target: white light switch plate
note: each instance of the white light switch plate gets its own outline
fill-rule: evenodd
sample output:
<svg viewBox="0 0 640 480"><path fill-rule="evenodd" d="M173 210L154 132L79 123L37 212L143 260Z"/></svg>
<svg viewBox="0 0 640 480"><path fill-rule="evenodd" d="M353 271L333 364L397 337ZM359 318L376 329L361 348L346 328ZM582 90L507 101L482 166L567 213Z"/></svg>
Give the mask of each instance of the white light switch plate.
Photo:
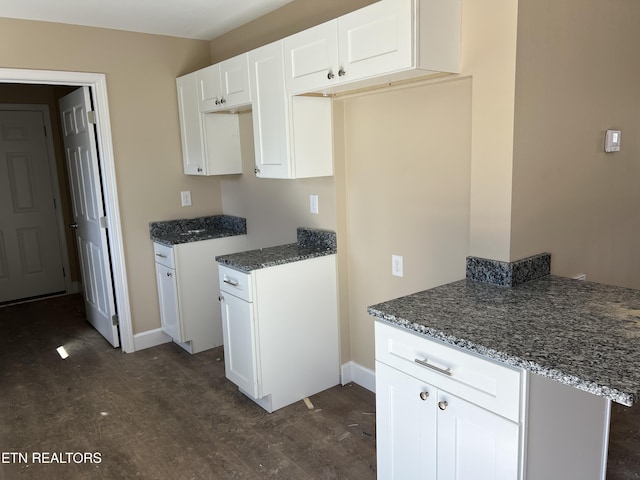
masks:
<svg viewBox="0 0 640 480"><path fill-rule="evenodd" d="M191 192L189 191L182 191L181 194L181 201L182 207L192 206L191 196Z"/></svg>
<svg viewBox="0 0 640 480"><path fill-rule="evenodd" d="M310 213L314 214L318 214L319 212L318 195L316 194L311 194L309 198L310 200Z"/></svg>
<svg viewBox="0 0 640 480"><path fill-rule="evenodd" d="M392 255L392 275L400 277L403 277L403 257L399 255Z"/></svg>

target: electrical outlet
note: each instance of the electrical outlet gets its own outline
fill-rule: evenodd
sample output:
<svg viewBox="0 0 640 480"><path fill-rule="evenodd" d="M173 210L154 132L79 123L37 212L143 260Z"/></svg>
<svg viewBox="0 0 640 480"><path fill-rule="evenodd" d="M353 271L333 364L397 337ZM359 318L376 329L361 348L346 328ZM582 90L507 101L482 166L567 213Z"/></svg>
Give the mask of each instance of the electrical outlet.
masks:
<svg viewBox="0 0 640 480"><path fill-rule="evenodd" d="M399 255L392 255L392 275L400 277L403 277L403 257Z"/></svg>
<svg viewBox="0 0 640 480"><path fill-rule="evenodd" d="M182 191L181 194L181 201L182 207L192 206L191 196L191 192L189 191Z"/></svg>
<svg viewBox="0 0 640 480"><path fill-rule="evenodd" d="M314 214L318 214L319 212L318 195L316 194L311 194L309 198L310 200L310 213Z"/></svg>

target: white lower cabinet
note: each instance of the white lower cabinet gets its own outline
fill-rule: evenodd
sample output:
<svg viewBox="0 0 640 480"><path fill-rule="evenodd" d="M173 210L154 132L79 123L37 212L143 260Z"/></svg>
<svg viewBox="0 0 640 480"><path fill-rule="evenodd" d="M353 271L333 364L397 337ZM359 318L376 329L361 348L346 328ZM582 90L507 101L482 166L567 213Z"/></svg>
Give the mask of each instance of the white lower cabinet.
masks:
<svg viewBox="0 0 640 480"><path fill-rule="evenodd" d="M178 292L176 280L176 270L160 263L156 263L156 277L158 292L161 317L162 330L173 339L182 343L183 339L180 327L180 316L178 306Z"/></svg>
<svg viewBox="0 0 640 480"><path fill-rule="evenodd" d="M378 479L473 480L516 480L520 478L521 448L521 422L519 418L520 390L520 375L517 370L501 366L398 329L376 323L376 358L377 445ZM509 415L511 410L505 409L502 402L492 400L491 396L507 398L515 404L516 418L507 418L491 410L498 410ZM473 389L483 394L474 403L463 397ZM506 376L499 375L502 368L506 369ZM411 369L412 376L402 371ZM403 362L407 362L407 369L402 369Z"/></svg>
<svg viewBox="0 0 640 480"><path fill-rule="evenodd" d="M538 480L561 479L604 480L606 475L608 436L611 407L610 400L545 377L500 363L408 330L377 321L375 325L378 479L390 479L461 480Z"/></svg>
<svg viewBox="0 0 640 480"><path fill-rule="evenodd" d="M519 478L519 441L520 425L446 392L438 390L437 403L437 479L474 480L514 480Z"/></svg>
<svg viewBox="0 0 640 480"><path fill-rule="evenodd" d="M248 397L269 412L279 409L336 385L340 382L339 365L336 276L336 254L254 270L248 273L223 266L219 266L219 278L225 358L225 375Z"/></svg>
<svg viewBox="0 0 640 480"><path fill-rule="evenodd" d="M155 266L162 330L179 345L190 353L197 353L223 344L221 319L217 296L211 294L211 288L217 284L218 266L214 256L245 250L247 244L246 235L239 235L179 244L169 246L154 242Z"/></svg>
<svg viewBox="0 0 640 480"><path fill-rule="evenodd" d="M225 347L225 375L242 390L252 397L257 398L259 394L257 381L258 375L257 369L256 348L253 348L256 344L255 321L253 311L253 304L233 295L222 293L220 298L222 309L222 316L223 340Z"/></svg>

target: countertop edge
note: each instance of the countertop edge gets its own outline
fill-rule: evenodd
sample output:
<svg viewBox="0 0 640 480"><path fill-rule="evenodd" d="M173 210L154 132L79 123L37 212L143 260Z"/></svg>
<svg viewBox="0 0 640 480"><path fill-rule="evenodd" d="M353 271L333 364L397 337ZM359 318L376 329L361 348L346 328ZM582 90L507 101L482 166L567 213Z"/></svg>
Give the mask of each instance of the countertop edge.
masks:
<svg viewBox="0 0 640 480"><path fill-rule="evenodd" d="M191 243L229 237L246 235L246 232L228 231L216 231L218 232L195 236L190 236L186 235L182 238L167 238L167 236L158 236L150 235L150 239L155 243L158 243L169 247L177 245L181 245Z"/></svg>
<svg viewBox="0 0 640 480"><path fill-rule="evenodd" d="M249 273L255 270L277 266L329 255L336 254L337 252L333 250L320 250L304 252L304 254L291 256L284 258L262 262L252 263L251 264L235 262L222 256L217 256L215 259L219 264L245 273Z"/></svg>
<svg viewBox="0 0 640 480"><path fill-rule="evenodd" d="M414 323L391 314L387 314L372 307L367 307L368 313L378 321L383 321L387 323L442 342L499 362L513 367L522 368L528 371L557 381L561 383L595 395L601 396L626 406L632 406L636 401L635 395L631 394L565 373L557 369L546 367L536 362L516 356L482 345L474 343L426 326Z"/></svg>

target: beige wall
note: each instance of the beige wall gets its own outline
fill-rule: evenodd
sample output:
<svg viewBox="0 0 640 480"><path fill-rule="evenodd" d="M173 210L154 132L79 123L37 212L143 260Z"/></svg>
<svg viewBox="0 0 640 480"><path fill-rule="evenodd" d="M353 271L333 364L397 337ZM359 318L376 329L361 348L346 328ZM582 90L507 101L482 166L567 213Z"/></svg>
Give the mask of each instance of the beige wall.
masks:
<svg viewBox="0 0 640 480"><path fill-rule="evenodd" d="M251 112L240 114L241 142L243 165L243 175L221 176L223 206L225 214L241 216L247 219L247 229L249 249L259 248L295 242L297 227L303 226L336 231L336 210L334 177L324 177L294 180L272 179L258 179L254 173L255 161ZM309 199L310 194L317 194L319 199L319 214L311 214Z"/></svg>
<svg viewBox="0 0 640 480"><path fill-rule="evenodd" d="M578 0L520 0L518 27L518 35L511 245L513 258L519 258L543 251L552 253L552 273L568 276L586 272L589 280L640 288L640 147L640 28L640 3L635 0L588 1ZM622 150L618 153L603 153L604 133L609 128L622 130Z"/></svg>
<svg viewBox="0 0 640 480"><path fill-rule="evenodd" d="M515 73L518 2L513 0L464 0L462 16L462 75L472 75L472 164L470 242L470 255L504 261L511 261L510 246L514 107L515 97Z"/></svg>
<svg viewBox="0 0 640 480"><path fill-rule="evenodd" d="M341 238L345 238L348 273L348 288L351 361L373 369L374 350L373 321L366 311L368 305L465 278L465 259L469 250L469 210L471 131L471 81L468 77L393 90L388 90L344 100L344 126L345 198L346 224ZM404 277L391 276L391 254L402 255L404 260Z"/></svg>
<svg viewBox="0 0 640 480"><path fill-rule="evenodd" d="M152 221L219 213L222 207L218 178L191 178L182 174L175 77L209 64L209 42L91 28L0 18L0 66L14 68L98 72L106 74L115 161L134 333L160 327L152 248L148 233L148 223ZM188 209L180 206L180 190L191 190L194 205Z"/></svg>

